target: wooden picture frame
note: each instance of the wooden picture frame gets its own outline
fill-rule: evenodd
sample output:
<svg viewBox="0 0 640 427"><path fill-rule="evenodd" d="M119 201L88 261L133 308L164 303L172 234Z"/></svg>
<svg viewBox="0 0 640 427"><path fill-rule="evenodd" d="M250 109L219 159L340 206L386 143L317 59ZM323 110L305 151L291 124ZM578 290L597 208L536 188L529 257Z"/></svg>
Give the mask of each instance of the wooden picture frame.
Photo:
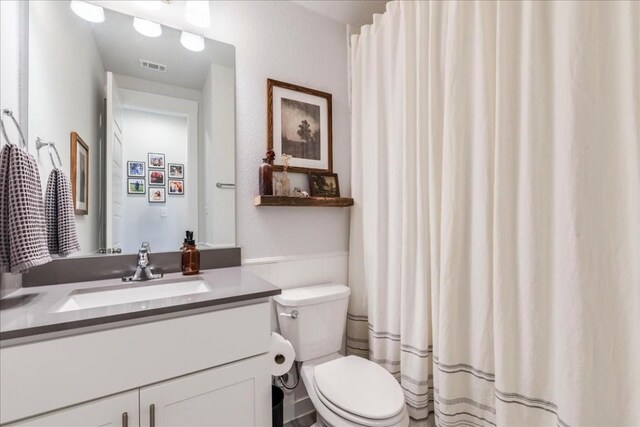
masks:
<svg viewBox="0 0 640 427"><path fill-rule="evenodd" d="M332 133L332 94L267 78L267 149L275 152L274 170L283 171L282 154L289 154L293 156L288 167L289 172L307 173L312 172L333 172Z"/></svg>
<svg viewBox="0 0 640 427"><path fill-rule="evenodd" d="M308 176L309 180L310 196L313 197L334 197L339 198L340 194L338 176L336 173L309 173Z"/></svg>
<svg viewBox="0 0 640 427"><path fill-rule="evenodd" d="M74 205L74 211L76 215L88 215L89 195L89 147L78 134L77 132L71 132L70 137L70 155L72 194Z"/></svg>

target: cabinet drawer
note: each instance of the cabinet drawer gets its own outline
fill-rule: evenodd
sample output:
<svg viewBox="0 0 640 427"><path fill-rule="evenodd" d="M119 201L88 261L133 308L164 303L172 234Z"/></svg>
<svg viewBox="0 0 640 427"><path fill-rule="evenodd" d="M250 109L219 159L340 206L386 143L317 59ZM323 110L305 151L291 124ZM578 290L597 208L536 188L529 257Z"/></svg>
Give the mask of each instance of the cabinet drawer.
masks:
<svg viewBox="0 0 640 427"><path fill-rule="evenodd" d="M144 386L267 352L270 338L270 306L268 301L249 305L62 338L0 349L0 388L2 392L0 403L0 424Z"/></svg>
<svg viewBox="0 0 640 427"><path fill-rule="evenodd" d="M82 404L48 414L7 425L7 427L104 427L108 426L119 427L138 427L139 423L139 393L137 390Z"/></svg>

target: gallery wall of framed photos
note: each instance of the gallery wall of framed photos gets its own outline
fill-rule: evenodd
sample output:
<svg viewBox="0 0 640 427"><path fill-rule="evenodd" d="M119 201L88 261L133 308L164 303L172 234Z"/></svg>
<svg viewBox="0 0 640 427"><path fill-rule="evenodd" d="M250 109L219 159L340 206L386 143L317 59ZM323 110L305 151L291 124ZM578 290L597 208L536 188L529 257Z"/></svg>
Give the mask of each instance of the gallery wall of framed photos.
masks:
<svg viewBox="0 0 640 427"><path fill-rule="evenodd" d="M167 195L172 196L181 196L185 194L185 166L181 163L166 163L165 154L161 153L149 152L146 161L136 160L131 160L127 161L127 195L147 195L148 203L165 203Z"/></svg>

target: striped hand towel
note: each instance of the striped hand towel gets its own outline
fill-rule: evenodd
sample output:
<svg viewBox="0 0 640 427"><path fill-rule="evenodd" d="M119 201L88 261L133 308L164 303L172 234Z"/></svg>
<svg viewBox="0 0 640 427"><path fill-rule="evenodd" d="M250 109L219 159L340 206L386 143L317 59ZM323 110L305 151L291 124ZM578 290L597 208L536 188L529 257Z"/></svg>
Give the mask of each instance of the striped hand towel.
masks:
<svg viewBox="0 0 640 427"><path fill-rule="evenodd" d="M35 159L26 151L14 145L6 144L0 152L0 272L22 273L31 268L50 262L51 258L47 248L45 219L40 177Z"/></svg>
<svg viewBox="0 0 640 427"><path fill-rule="evenodd" d="M48 249L51 254L57 254L61 256L66 256L81 249L78 241L71 188L69 181L61 169L53 169L48 179L45 198Z"/></svg>

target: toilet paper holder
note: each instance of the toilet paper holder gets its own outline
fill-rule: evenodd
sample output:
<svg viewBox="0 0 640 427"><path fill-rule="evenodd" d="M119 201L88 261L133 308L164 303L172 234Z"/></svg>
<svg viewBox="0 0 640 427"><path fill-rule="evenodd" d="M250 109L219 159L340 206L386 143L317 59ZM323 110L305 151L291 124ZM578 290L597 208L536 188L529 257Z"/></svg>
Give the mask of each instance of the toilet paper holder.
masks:
<svg viewBox="0 0 640 427"><path fill-rule="evenodd" d="M294 310L290 313L279 313L279 316L282 317L289 317L295 320L296 319L297 319L299 314L297 310Z"/></svg>

